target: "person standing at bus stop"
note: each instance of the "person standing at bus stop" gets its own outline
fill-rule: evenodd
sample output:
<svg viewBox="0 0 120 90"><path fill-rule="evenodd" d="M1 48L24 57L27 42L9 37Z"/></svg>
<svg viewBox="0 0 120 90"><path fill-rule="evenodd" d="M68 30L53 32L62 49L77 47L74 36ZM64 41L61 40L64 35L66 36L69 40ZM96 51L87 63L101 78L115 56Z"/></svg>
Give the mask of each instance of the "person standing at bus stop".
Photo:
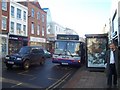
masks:
<svg viewBox="0 0 120 90"><path fill-rule="evenodd" d="M115 88L117 85L117 79L118 67L117 69L118 65L117 66L118 62L119 56L118 58L119 55L118 54L120 53L118 49L117 48L114 43L110 43L109 48L110 49L106 52L105 63L107 63L106 69L107 77L107 84L110 89L112 86L112 82ZM113 75L113 79L112 77Z"/></svg>

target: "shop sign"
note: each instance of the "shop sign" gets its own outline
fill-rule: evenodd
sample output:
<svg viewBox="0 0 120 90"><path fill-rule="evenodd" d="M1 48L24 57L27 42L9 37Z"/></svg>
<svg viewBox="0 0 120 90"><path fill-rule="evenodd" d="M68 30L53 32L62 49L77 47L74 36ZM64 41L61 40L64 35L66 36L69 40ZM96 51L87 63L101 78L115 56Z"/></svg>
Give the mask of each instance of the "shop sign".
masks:
<svg viewBox="0 0 120 90"><path fill-rule="evenodd" d="M23 41L28 41L28 38L16 37L9 37L9 39L17 40L21 41L25 40Z"/></svg>
<svg viewBox="0 0 120 90"><path fill-rule="evenodd" d="M45 44L46 40L45 38L32 37L30 37L30 41L37 42L44 42Z"/></svg>
<svg viewBox="0 0 120 90"><path fill-rule="evenodd" d="M18 40L23 40L23 38L19 37L18 36Z"/></svg>
<svg viewBox="0 0 120 90"><path fill-rule="evenodd" d="M9 37L9 39L19 40L18 39L17 37Z"/></svg>

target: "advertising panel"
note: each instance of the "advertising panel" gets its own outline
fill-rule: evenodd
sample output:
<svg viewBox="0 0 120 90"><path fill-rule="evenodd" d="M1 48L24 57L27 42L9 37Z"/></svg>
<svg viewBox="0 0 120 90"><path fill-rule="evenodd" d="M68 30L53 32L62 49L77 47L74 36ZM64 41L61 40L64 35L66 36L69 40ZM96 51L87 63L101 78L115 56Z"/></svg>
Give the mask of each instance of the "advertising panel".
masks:
<svg viewBox="0 0 120 90"><path fill-rule="evenodd" d="M90 68L88 67L93 68L105 68L104 62L105 60L105 55L107 48L108 41L106 33L104 36L104 34L100 34L94 35L96 34L92 35L94 34L90 35L86 35L86 57L87 61L86 59L87 63L87 67Z"/></svg>

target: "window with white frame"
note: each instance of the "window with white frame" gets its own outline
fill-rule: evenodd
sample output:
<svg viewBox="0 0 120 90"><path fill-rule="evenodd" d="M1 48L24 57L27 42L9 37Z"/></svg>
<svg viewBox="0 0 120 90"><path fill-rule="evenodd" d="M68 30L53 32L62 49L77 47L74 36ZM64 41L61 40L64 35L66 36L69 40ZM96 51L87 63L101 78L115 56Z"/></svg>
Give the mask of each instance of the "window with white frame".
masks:
<svg viewBox="0 0 120 90"><path fill-rule="evenodd" d="M31 17L34 17L34 9L32 7L31 12Z"/></svg>
<svg viewBox="0 0 120 90"><path fill-rule="evenodd" d="M46 16L42 15L42 22L44 22L44 17Z"/></svg>
<svg viewBox="0 0 120 90"><path fill-rule="evenodd" d="M11 16L14 17L14 8L15 7L11 6Z"/></svg>
<svg viewBox="0 0 120 90"><path fill-rule="evenodd" d="M5 30L7 29L7 17L3 16L2 19L2 29Z"/></svg>
<svg viewBox="0 0 120 90"><path fill-rule="evenodd" d="M23 18L26 22L26 11L24 11L23 14Z"/></svg>
<svg viewBox="0 0 120 90"><path fill-rule="evenodd" d="M40 35L40 25L37 25L37 35Z"/></svg>
<svg viewBox="0 0 120 90"><path fill-rule="evenodd" d="M21 24L17 23L17 34L21 34Z"/></svg>
<svg viewBox="0 0 120 90"><path fill-rule="evenodd" d="M7 2L4 0L2 0L2 10L7 11Z"/></svg>
<svg viewBox="0 0 120 90"><path fill-rule="evenodd" d="M31 34L34 34L34 23L32 21L31 26Z"/></svg>
<svg viewBox="0 0 120 90"><path fill-rule="evenodd" d="M58 27L56 25L56 33L58 31Z"/></svg>
<svg viewBox="0 0 120 90"><path fill-rule="evenodd" d="M37 12L37 19L40 20L40 12Z"/></svg>
<svg viewBox="0 0 120 90"><path fill-rule="evenodd" d="M20 19L21 19L21 10L17 8L17 18Z"/></svg>
<svg viewBox="0 0 120 90"><path fill-rule="evenodd" d="M43 37L45 33L44 32L44 27L42 27L42 35Z"/></svg>
<svg viewBox="0 0 120 90"><path fill-rule="evenodd" d="M14 33L14 22L11 22L11 28L10 33Z"/></svg>
<svg viewBox="0 0 120 90"><path fill-rule="evenodd" d="M26 25L23 25L23 32L25 36L26 34Z"/></svg>

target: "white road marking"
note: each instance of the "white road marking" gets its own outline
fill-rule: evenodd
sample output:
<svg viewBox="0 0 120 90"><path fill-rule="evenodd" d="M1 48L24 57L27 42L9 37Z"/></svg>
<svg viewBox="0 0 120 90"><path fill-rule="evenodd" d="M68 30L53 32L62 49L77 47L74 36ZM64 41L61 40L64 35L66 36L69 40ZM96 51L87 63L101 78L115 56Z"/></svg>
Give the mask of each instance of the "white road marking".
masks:
<svg viewBox="0 0 120 90"><path fill-rule="evenodd" d="M59 79L51 78L47 78L50 80L56 80L57 81Z"/></svg>
<svg viewBox="0 0 120 90"><path fill-rule="evenodd" d="M29 74L24 74L28 72L28 70L26 71L22 71L24 72L16 73L18 74L26 76L34 76Z"/></svg>
<svg viewBox="0 0 120 90"><path fill-rule="evenodd" d="M28 70L24 71L17 74L22 74L28 72Z"/></svg>
<svg viewBox="0 0 120 90"><path fill-rule="evenodd" d="M43 88L39 86L38 86L28 83L15 80L4 78L2 78L2 82L8 82L6 83L16 84L17 82L17 86L20 85L25 86L29 88ZM16 85L12 86L10 87L15 87Z"/></svg>
<svg viewBox="0 0 120 90"><path fill-rule="evenodd" d="M19 86L23 83L19 83L10 87L13 88L17 86Z"/></svg>

